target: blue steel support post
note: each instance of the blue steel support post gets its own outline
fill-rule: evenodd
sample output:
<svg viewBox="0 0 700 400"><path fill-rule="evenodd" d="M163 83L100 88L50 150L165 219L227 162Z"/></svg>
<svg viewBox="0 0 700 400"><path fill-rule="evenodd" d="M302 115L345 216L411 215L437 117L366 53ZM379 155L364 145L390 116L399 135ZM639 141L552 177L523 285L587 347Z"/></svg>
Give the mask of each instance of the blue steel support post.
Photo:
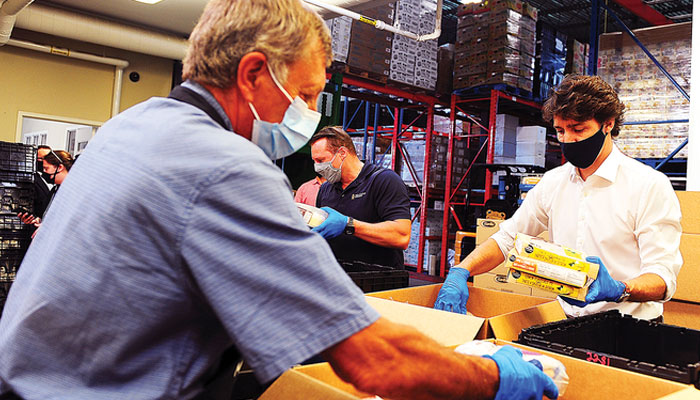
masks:
<svg viewBox="0 0 700 400"><path fill-rule="evenodd" d="M597 75L598 52L599 36L599 26L600 4L600 0L591 0L591 19L590 23L589 50L589 62L587 71L588 75Z"/></svg>
<svg viewBox="0 0 700 400"><path fill-rule="evenodd" d="M375 106L374 122L373 129L373 138L371 152L371 162L374 163L376 158L376 145L378 126L380 113L381 105L377 103Z"/></svg>
<svg viewBox="0 0 700 400"><path fill-rule="evenodd" d="M348 116L348 112L349 100L347 96L346 96L344 100L342 126L343 130L347 130L348 120L347 122Z"/></svg>
<svg viewBox="0 0 700 400"><path fill-rule="evenodd" d="M362 161L366 161L367 155L368 133L369 120L369 116L371 104L368 100L365 103L365 107L364 130L363 143L362 158L361 156Z"/></svg>

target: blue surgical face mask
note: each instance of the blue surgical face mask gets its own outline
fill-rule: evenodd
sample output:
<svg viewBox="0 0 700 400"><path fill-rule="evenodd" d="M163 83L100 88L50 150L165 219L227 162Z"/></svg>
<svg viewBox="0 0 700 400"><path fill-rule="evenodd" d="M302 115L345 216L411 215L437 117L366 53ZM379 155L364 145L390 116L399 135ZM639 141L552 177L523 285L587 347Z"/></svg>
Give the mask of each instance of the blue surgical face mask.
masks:
<svg viewBox="0 0 700 400"><path fill-rule="evenodd" d="M268 70L274 82L279 89L291 103L286 111L282 121L278 123L273 123L261 120L258 113L252 103L248 103L255 118L252 131L251 141L257 145L273 160L284 158L294 153L305 145L314 133L321 117L320 113L309 109L306 103L298 96L293 99L281 85L268 65Z"/></svg>

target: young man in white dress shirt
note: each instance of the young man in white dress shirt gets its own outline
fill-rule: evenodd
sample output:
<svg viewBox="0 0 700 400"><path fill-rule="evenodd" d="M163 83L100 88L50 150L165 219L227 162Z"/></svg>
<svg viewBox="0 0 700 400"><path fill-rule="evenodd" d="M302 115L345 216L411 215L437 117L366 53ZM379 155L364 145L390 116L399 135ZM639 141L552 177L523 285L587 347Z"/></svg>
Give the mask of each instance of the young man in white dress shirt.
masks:
<svg viewBox="0 0 700 400"><path fill-rule="evenodd" d="M513 216L500 225L500 230L476 249L461 263L450 271L436 302L435 308L464 312L468 293L466 282L468 277L489 271L501 263L513 244L517 232L535 236L546 230L552 242L581 251L591 256L589 260L600 264L599 276L591 286L585 302L559 298L567 316L578 316L614 309L646 320L661 319L663 312L663 303L671 298L676 289L676 280L683 261L679 249L681 232L679 203L668 178L661 173L621 153L612 140L619 134L625 108L612 87L598 76L567 76L543 106L543 119L552 122L567 163L546 173Z"/></svg>

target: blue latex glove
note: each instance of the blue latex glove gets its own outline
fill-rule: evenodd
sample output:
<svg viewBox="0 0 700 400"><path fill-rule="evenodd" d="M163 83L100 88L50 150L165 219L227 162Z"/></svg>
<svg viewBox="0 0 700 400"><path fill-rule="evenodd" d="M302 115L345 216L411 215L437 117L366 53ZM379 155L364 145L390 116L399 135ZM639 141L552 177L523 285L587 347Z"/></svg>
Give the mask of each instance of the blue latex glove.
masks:
<svg viewBox="0 0 700 400"><path fill-rule="evenodd" d="M562 296L561 298L568 303L575 306L582 307L590 303L605 301L613 302L619 300L625 289L625 285L621 282L613 279L610 275L600 258L596 256L588 256L585 261L599 264L600 268L597 277L590 286L584 302L579 301L568 298Z"/></svg>
<svg viewBox="0 0 700 400"><path fill-rule="evenodd" d="M434 305L434 309L449 311L456 313L466 314L466 305L469 295L467 283L470 274L469 270L462 268L451 268L445 281L438 294L438 296Z"/></svg>
<svg viewBox="0 0 700 400"><path fill-rule="evenodd" d="M346 226L349 220L348 217L329 207L322 207L321 210L327 211L328 216L322 224L312 229L312 231L317 232L326 239L331 239L336 237L343 233Z"/></svg>
<svg viewBox="0 0 700 400"><path fill-rule="evenodd" d="M521 351L511 346L504 346L491 356L483 356L495 361L498 367L500 380L499 387L495 400L518 399L541 399L543 395L551 399L556 399L559 393L558 389L550 377L543 373L541 368L532 363L523 360Z"/></svg>

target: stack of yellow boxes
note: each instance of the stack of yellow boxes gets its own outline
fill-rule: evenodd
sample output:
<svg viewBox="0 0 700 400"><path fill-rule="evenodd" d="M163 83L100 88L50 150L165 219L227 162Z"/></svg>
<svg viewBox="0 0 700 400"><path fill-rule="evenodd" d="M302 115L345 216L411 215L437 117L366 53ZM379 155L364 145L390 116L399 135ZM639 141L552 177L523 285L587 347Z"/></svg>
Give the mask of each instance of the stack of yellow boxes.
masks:
<svg viewBox="0 0 700 400"><path fill-rule="evenodd" d="M583 254L574 250L548 242L542 239L518 233L515 239L514 247L507 255L505 265L508 270L507 282L520 284L577 300L583 301L590 285L597 277L599 264L587 262Z"/></svg>
<svg viewBox="0 0 700 400"><path fill-rule="evenodd" d="M521 294L539 297L554 298L558 295L550 291L543 290L536 287L527 286L512 282L508 282L508 268L504 262L490 271L473 277L474 286L494 290L511 293ZM504 220L488 219L477 219L476 240L477 247L484 242L499 230L499 226ZM544 232L539 237L547 239L548 233ZM467 255L462 255L463 259Z"/></svg>

